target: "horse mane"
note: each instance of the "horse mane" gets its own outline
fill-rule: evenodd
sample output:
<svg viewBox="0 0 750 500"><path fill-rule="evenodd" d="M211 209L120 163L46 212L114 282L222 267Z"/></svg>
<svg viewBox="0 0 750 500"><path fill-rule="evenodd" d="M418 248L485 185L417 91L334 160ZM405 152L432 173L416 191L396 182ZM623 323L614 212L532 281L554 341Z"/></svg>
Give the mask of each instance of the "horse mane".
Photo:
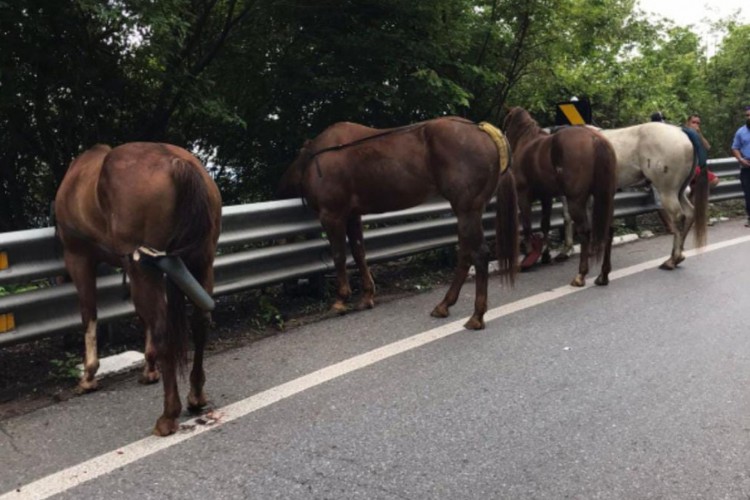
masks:
<svg viewBox="0 0 750 500"><path fill-rule="evenodd" d="M537 123L526 110L520 107L512 107L508 113L504 121L504 128L509 141L513 148L517 147L519 141L526 136L535 137L544 132Z"/></svg>

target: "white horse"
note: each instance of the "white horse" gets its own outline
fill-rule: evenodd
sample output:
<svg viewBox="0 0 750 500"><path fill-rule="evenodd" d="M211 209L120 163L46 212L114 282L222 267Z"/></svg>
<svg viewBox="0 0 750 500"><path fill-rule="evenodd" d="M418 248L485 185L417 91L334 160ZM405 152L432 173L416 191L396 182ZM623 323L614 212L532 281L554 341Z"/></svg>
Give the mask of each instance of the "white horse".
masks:
<svg viewBox="0 0 750 500"><path fill-rule="evenodd" d="M703 169L693 189L694 206L688 198L686 189L690 183L695 167L695 151L692 143L686 134L677 126L656 122L648 123L619 129L599 130L613 145L617 159L617 169L618 189L650 184L658 196L662 206L675 229L671 255L659 268L672 271L684 259L683 252L685 239L694 222L696 247L704 246L706 241L708 200L708 190L707 169ZM565 226L565 244L557 259L566 258L572 250L572 223L563 199Z"/></svg>

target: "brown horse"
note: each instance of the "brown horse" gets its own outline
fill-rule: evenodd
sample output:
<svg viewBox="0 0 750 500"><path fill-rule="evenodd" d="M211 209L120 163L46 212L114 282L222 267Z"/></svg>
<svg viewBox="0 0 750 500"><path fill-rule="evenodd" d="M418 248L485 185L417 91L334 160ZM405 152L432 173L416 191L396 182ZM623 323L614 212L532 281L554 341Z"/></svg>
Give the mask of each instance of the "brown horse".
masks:
<svg viewBox="0 0 750 500"><path fill-rule="evenodd" d="M484 328L483 316L487 308L488 258L489 250L485 242L481 219L487 203L497 192L496 248L502 276L512 283L516 272L518 229L515 187L512 174L508 169L510 155L507 142L497 128L454 117L445 117L393 129L374 129L358 124L342 122L332 125L313 140L306 142L297 158L284 174L279 186L279 197L302 195L316 212L331 244L338 282L337 298L331 309L340 313L346 310L345 302L350 298L351 291L346 272L346 239L348 235L351 252L361 274L363 291L359 308L374 307L374 283L365 259L361 215L399 210L423 203L430 196L440 194L448 200L458 220L459 254L455 277L444 298L431 313L434 317L448 317L450 307L455 303L473 261L476 271L476 292L474 313L465 325L469 329Z"/></svg>
<svg viewBox="0 0 750 500"><path fill-rule="evenodd" d="M138 316L144 324L146 334L145 367L140 381L150 384L159 380L158 362L164 389L164 414L157 420L154 433L163 437L176 431L181 408L177 385L177 371L186 365L188 320L186 316L185 293L204 310L195 307L191 322L195 350L190 380L189 409L196 410L205 406L203 356L209 312L213 305L209 295L213 289L213 264L221 222L221 196L216 185L198 160L184 149L167 144L147 143L128 143L113 149L105 145L94 146L73 160L58 190L55 201L57 231L63 245L65 265L77 289L85 337L84 373L79 383L79 391L84 392L97 389L95 375L99 365L96 340L96 267L101 261L123 269L130 280L130 293Z"/></svg>
<svg viewBox="0 0 750 500"><path fill-rule="evenodd" d="M552 134L543 131L524 109L515 106L509 110L504 122L504 128L513 150L513 158L524 239L527 247L536 245L531 239L531 205L534 200L540 200L542 209L542 246L548 259L548 238L552 201L555 196L565 196L581 245L581 251L578 274L570 284L574 286L585 286L589 255L599 258L603 255L601 273L596 280L596 285L607 285L611 264L612 224L616 186L616 155L609 142L601 134L587 127L569 127ZM588 221L587 206L590 195L594 197L592 220ZM525 258L521 268L530 266L533 262Z"/></svg>

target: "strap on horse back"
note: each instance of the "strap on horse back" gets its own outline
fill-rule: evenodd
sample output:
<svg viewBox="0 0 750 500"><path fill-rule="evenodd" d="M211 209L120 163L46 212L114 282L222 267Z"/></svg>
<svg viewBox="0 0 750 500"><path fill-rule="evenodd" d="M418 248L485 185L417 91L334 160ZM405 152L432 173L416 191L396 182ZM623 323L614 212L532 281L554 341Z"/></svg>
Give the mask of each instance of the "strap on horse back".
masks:
<svg viewBox="0 0 750 500"><path fill-rule="evenodd" d="M355 146L365 142L386 136L398 133L411 131L426 126L426 122L419 122L419 123L407 125L391 129L369 136L358 139L347 143L339 144L321 149L312 153L311 156L313 158L325 152L340 150L346 148Z"/></svg>
<svg viewBox="0 0 750 500"><path fill-rule="evenodd" d="M510 147L507 139L501 131L491 124L487 122L482 122L477 125L482 131L488 134L495 144L498 152L499 162L499 166L501 174L507 170L510 164L511 155L510 154Z"/></svg>
<svg viewBox="0 0 750 500"><path fill-rule="evenodd" d="M310 159L315 161L316 169L319 177L322 177L322 173L318 158L319 155L326 152L335 151L359 145L359 144L390 135L398 133L411 131L425 126L427 122L419 122L419 123L407 125L387 130L370 136L364 137L348 143L339 144L332 146L326 147L311 153Z"/></svg>

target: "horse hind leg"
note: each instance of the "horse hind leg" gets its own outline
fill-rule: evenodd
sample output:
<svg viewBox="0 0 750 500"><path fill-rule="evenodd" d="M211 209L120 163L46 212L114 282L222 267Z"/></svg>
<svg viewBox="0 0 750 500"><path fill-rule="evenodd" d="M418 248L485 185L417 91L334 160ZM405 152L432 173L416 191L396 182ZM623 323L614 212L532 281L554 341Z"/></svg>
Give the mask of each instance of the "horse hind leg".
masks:
<svg viewBox="0 0 750 500"><path fill-rule="evenodd" d="M167 310L165 284L160 272L141 265L133 265L128 267L131 280L131 296L137 313L142 319L146 327L151 333L161 371L161 378L164 390L164 400L163 413L158 419L154 429L154 435L165 436L175 432L179 429L178 419L182 409L177 386L176 364L167 355Z"/></svg>
<svg viewBox="0 0 750 500"><path fill-rule="evenodd" d="M483 329L485 325L483 317L487 309L488 272L489 250L484 239L481 220L482 211L466 214L457 214L458 220L458 234L459 244L458 261L453 280L443 300L431 312L432 317L449 317L449 308L456 303L461 289L466 279L472 260L475 266L476 276L475 309L473 314L465 324L465 328L474 330Z"/></svg>
<svg viewBox="0 0 750 500"><path fill-rule="evenodd" d="M211 322L210 313L203 311L195 307L191 319L191 329L193 333L194 347L193 365L190 374L190 389L187 400L188 410L195 413L199 411L207 405L207 398L204 388L206 378L204 368L204 355L208 326Z"/></svg>
<svg viewBox="0 0 750 500"><path fill-rule="evenodd" d="M541 262L548 265L551 261L549 242L549 235L551 223L551 218L552 198L546 198L546 197L541 200L541 220L542 242L542 253Z"/></svg>
<svg viewBox="0 0 750 500"><path fill-rule="evenodd" d="M523 237L522 244L525 256L520 265L521 271L527 271L536 263L541 255L542 248L542 241L535 236L532 231L531 210L532 212L532 201L531 194L528 189L518 191L518 200L520 219Z"/></svg>
<svg viewBox="0 0 750 500"><path fill-rule="evenodd" d="M357 307L360 310L374 308L374 299L375 285L370 271L366 261L361 216L351 216L347 222L347 235L349 242L351 252L354 260L358 267L360 273L362 284L362 297Z"/></svg>
<svg viewBox="0 0 750 500"><path fill-rule="evenodd" d="M684 259L682 252L684 245L684 241L692 223L693 214L692 205L688 207L689 201L686 199L681 203L676 194L674 195L665 195L660 192L664 212L671 221L675 229L673 237L673 247L669 258L658 267L664 270L674 270ZM684 192L681 196L685 197Z"/></svg>
<svg viewBox="0 0 750 500"><path fill-rule="evenodd" d="M142 384L152 384L158 382L160 379L160 373L157 364L157 350L153 340L153 335L151 327L141 318L144 327L145 335L145 350L144 348L145 365L138 382Z"/></svg>
<svg viewBox="0 0 750 500"><path fill-rule="evenodd" d="M208 326L211 324L211 316L209 312L202 311L198 307L194 307L191 319L191 329L193 336L194 349L193 364L190 375L190 390L187 400L189 411L196 412L206 406L207 402L207 398L204 390L205 380L205 374L203 365ZM214 277L212 264L203 267L204 271L200 273L194 273L195 276L209 294L213 292Z"/></svg>
<svg viewBox="0 0 750 500"><path fill-rule="evenodd" d="M321 212L320 221L326 233L331 246L332 256L337 276L337 297L330 309L336 313L341 314L346 313L347 309L346 304L351 296L351 290L347 274L346 265L346 220L339 217L334 216Z"/></svg>
<svg viewBox="0 0 750 500"><path fill-rule="evenodd" d="M587 215L586 200L569 200L569 207L571 216L574 222L576 234L579 239L581 249L579 263L579 270L577 276L570 282L571 286L580 287L585 286L585 279L589 269L589 258L591 230Z"/></svg>
<svg viewBox="0 0 750 500"><path fill-rule="evenodd" d="M76 390L80 393L90 392L97 389L98 383L95 377L99 367L97 343L96 279L96 261L88 257L65 251L64 258L66 267L77 290L80 312L83 325L85 329L84 338L85 349L83 363L83 372Z"/></svg>
<svg viewBox="0 0 750 500"><path fill-rule="evenodd" d="M574 244L573 237L573 223L569 211L567 197L561 197L564 223L564 240L563 247L555 257L555 261L560 262L568 260L573 251Z"/></svg>
<svg viewBox="0 0 750 500"><path fill-rule="evenodd" d="M605 286L609 284L609 280L608 276L612 269L611 262L611 252L614 234L614 228L610 226L607 240L605 246L602 265L600 275L595 279L595 284L599 286Z"/></svg>
<svg viewBox="0 0 750 500"><path fill-rule="evenodd" d="M686 192L683 192L679 199L681 210L681 214L684 216L682 225L679 229L681 239L679 248L680 252L678 258L675 262L676 266L686 259L683 254L685 241L687 240L687 236L695 221L695 210L692 201L688 196Z"/></svg>

